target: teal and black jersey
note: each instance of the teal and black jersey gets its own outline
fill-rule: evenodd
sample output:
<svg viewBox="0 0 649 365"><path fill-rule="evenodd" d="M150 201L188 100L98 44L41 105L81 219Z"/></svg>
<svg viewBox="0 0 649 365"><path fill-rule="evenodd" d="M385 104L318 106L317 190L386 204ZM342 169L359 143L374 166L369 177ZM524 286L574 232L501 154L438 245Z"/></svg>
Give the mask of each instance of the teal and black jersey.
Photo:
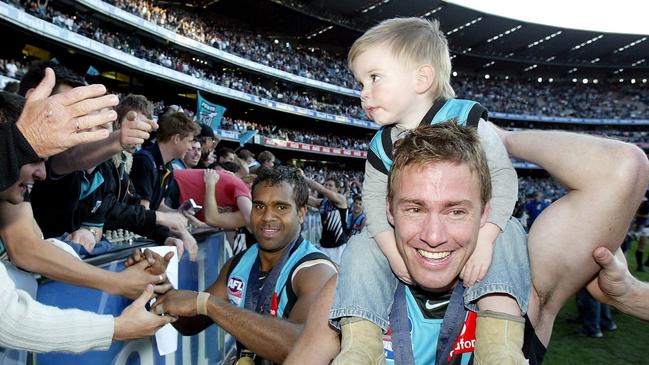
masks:
<svg viewBox="0 0 649 365"><path fill-rule="evenodd" d="M434 104L424 117L420 123L437 124L452 120L456 121L459 125L465 125L476 127L480 119L488 120L488 113L486 108L474 101L459 99L439 99ZM389 125L381 128L371 140L367 158L372 167L381 172L387 175L392 165L392 154L394 141L392 141L391 132L394 125Z"/></svg>
<svg viewBox="0 0 649 365"><path fill-rule="evenodd" d="M335 267L328 257L314 246L311 242L300 238L292 248L292 251L284 266L280 272L275 285L272 302L270 310L270 315L280 318L287 318L297 299L293 289L291 281L297 269L301 267L307 267L309 263L320 260L325 261ZM227 290L228 299L230 303L239 307L245 308L245 301L250 273L259 253L258 244L254 244L233 259L228 275ZM246 308L252 310L256 308Z"/></svg>
<svg viewBox="0 0 649 365"><path fill-rule="evenodd" d="M405 291L408 325L408 329L412 345L412 353L415 365L432 365L436 364L438 343L442 327L442 323L449 304L450 292L439 295L431 294L424 291L414 291L407 286ZM450 353L443 356L444 365L473 365L473 355L475 344L475 336L477 313L467 310L462 328L457 337L453 342ZM524 341L522 351L530 365L541 365L546 349L537 336L529 318L525 315ZM383 340L386 363L391 365L395 364L391 328L389 328Z"/></svg>
<svg viewBox="0 0 649 365"><path fill-rule="evenodd" d="M408 320L413 350L413 357L416 364L423 364L430 365L435 364L437 355L437 345L445 312L449 302L450 293L433 298L420 295L414 295L409 287L405 291L408 314ZM470 364L475 343L475 333L476 313L468 311L464 323L464 327L453 348L453 352L448 355L448 364L457 365L465 365ZM384 337L384 349L387 364L395 364L390 328L387 333Z"/></svg>

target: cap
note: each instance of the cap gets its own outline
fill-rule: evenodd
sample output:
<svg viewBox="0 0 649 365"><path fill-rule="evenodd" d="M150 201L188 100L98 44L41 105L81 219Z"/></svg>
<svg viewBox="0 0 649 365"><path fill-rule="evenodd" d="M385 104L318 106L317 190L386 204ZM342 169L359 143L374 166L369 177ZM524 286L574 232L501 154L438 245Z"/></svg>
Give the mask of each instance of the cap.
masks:
<svg viewBox="0 0 649 365"><path fill-rule="evenodd" d="M201 131L197 137L205 137L214 138L215 136L213 129L209 126L205 124L200 124Z"/></svg>

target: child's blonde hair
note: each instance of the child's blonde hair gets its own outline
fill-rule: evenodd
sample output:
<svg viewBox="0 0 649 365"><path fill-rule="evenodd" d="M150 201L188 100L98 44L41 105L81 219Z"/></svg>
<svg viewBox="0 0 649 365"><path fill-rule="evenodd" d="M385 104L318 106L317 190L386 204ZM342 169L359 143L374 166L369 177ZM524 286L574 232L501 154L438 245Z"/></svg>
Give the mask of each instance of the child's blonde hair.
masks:
<svg viewBox="0 0 649 365"><path fill-rule="evenodd" d="M361 54L373 47L384 45L390 47L393 55L398 59L416 65L431 64L435 71L434 97L452 98L456 95L450 83L451 63L447 39L439 28L439 22L435 20L430 21L421 18L411 17L409 18L395 18L386 20L371 28L355 41L348 54L348 65L350 69L354 60Z"/></svg>

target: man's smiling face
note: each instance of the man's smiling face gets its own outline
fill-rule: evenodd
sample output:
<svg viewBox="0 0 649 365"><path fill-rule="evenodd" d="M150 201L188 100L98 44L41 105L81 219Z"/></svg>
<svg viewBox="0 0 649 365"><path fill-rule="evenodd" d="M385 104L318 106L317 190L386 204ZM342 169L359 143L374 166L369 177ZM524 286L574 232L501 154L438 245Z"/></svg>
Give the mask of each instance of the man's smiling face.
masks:
<svg viewBox="0 0 649 365"><path fill-rule="evenodd" d="M460 272L475 248L479 229L486 223L488 208L482 205L478 180L466 164L460 164L445 162L437 162L424 165L410 165L400 171L393 187L392 201L388 205L388 220L394 225L397 247L415 283L429 291L444 291L449 289L455 284Z"/></svg>

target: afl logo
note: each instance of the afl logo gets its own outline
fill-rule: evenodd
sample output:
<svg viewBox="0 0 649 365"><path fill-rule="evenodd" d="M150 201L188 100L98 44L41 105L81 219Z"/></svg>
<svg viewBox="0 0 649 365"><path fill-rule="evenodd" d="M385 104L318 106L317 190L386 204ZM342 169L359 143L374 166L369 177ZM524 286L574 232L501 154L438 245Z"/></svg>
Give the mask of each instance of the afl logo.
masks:
<svg viewBox="0 0 649 365"><path fill-rule="evenodd" d="M242 279L235 277L231 277L228 282L228 294L231 295L241 298L242 296L243 290L245 285Z"/></svg>

